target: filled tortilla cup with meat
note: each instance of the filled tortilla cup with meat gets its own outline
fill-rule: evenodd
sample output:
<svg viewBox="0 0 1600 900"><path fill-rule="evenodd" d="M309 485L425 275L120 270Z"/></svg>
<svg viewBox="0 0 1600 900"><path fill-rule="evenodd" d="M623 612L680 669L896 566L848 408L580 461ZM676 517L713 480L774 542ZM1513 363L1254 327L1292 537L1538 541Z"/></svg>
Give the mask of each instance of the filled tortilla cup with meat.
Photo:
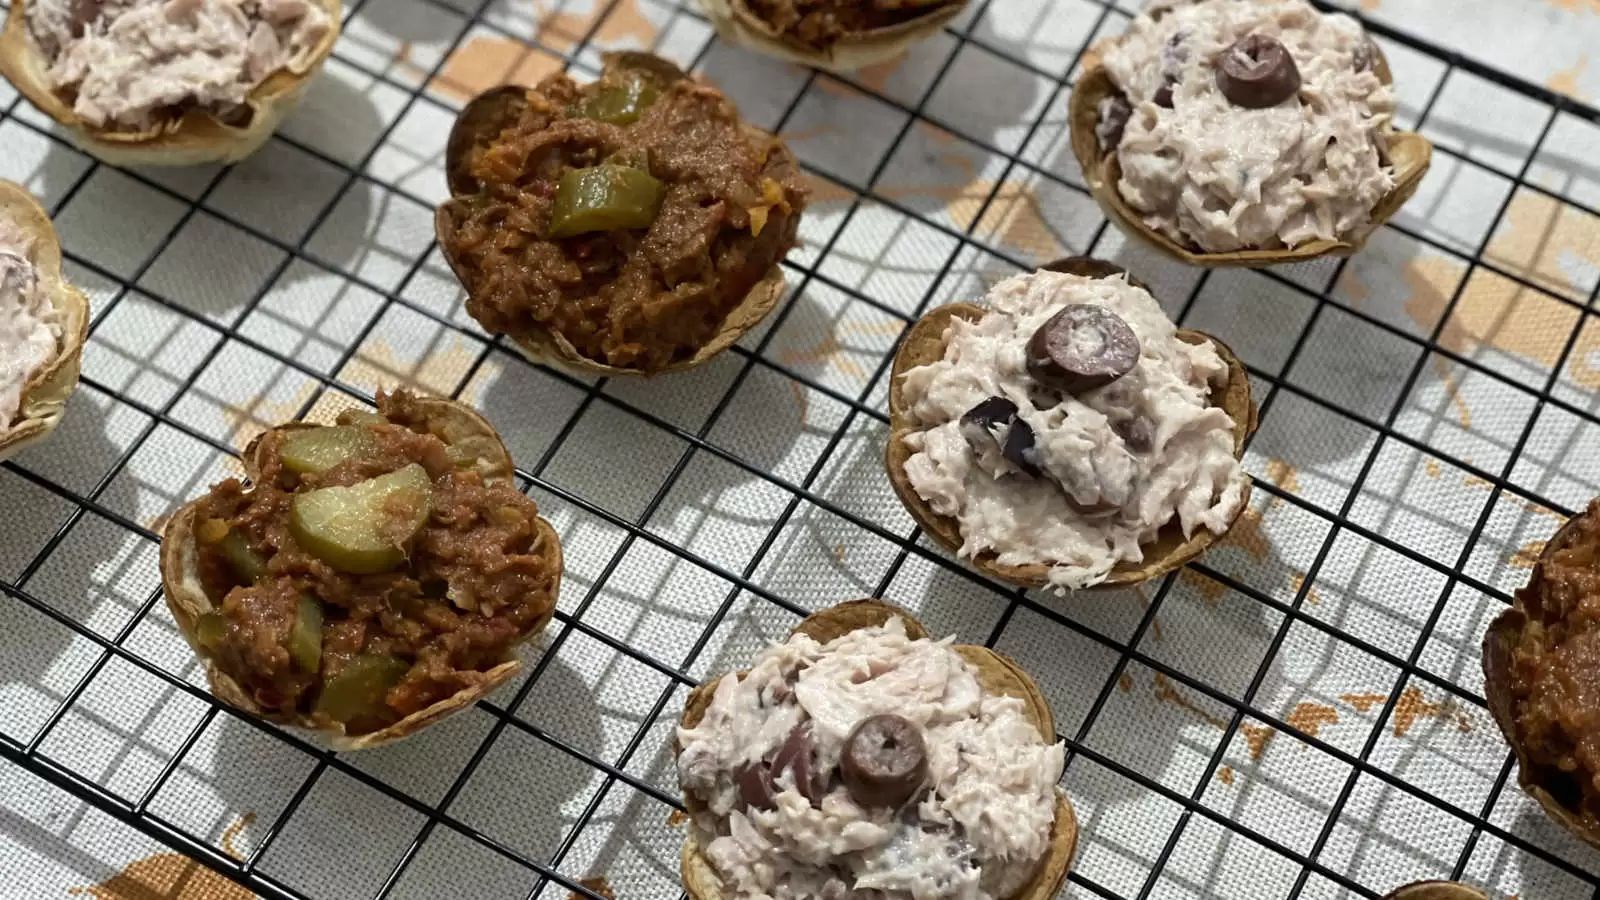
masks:
<svg viewBox="0 0 1600 900"><path fill-rule="evenodd" d="M935 309L914 324L901 341L894 358L889 395L891 435L885 453L885 466L895 491L918 524L939 543L985 574L1022 587L1054 586L1066 589L1128 587L1163 575L1194 559L1217 541L1248 504L1249 480L1235 468L1236 495L1224 489L1208 526L1195 527L1187 537L1177 515L1160 527L1153 540L1137 542L1143 559L1118 561L1102 578L1071 582L1052 577L1053 564L1016 562L989 548L966 552L969 542L956 515L942 514L920 492L911 473L917 453L906 438L928 428L915 417L918 399L909 396L907 377L913 370L947 361L954 323L977 323L992 312L996 297L1009 295L1005 281L990 296L990 309L963 302ZM1224 343L1202 332L1180 329L1175 332L1175 340L1194 347L1212 347L1227 381L1220 388L1213 380L1203 396L1202 411L1189 410L1187 414L1205 416L1204 407L1220 409L1227 419L1210 422L1212 453L1228 455L1236 468L1248 437L1256 428L1256 409L1243 365ZM1148 404L1145 384L1127 397L1114 397L1103 393L1127 378L1119 379L1078 396L1108 423L1115 436L1093 433L1083 437L1107 445L1126 447L1130 456L1166 453L1150 447L1162 429L1159 415L1141 428L1136 416L1117 423L1114 410ZM1116 507L1087 506L1034 470L1029 481L1029 495L1064 499L1066 507L1045 506L1064 516L1069 508L1087 529L1116 517ZM1049 263L1030 279L1048 272L1094 280L1115 279L1149 296L1148 288L1113 264L1081 256ZM1033 407L1048 415L1059 406L1072 414L1074 407L1049 374L1032 368L1012 376ZM983 484L1014 483L1031 475L1024 469L1050 470L1041 460L1030 465L1019 456L1019 464L1007 464L1004 476ZM956 433L988 414L979 408L1001 398L990 398L962 415ZM1012 518L1023 532L1042 535L1052 521L1026 523L1013 512ZM999 449L998 459L1008 458L1011 435L1008 431ZM1046 393L1040 397L1034 377L1042 378ZM1138 496L1123 498L1123 505L1138 506ZM1143 368L1137 368L1139 378L1154 379ZM1038 552L1050 553L1060 548L1042 546ZM1011 415L1020 415L1016 405L1008 402ZM965 503L992 501L968 496ZM950 378L964 378L952 365ZM1150 356L1150 344L1146 338L1143 356ZM993 421L983 423L985 431L992 431ZM1030 427L1027 439L1031 448L1034 432ZM1137 345L1130 349L1135 357L1141 354ZM984 452L974 444L975 458ZM1155 364L1141 361L1135 367Z"/></svg>
<svg viewBox="0 0 1600 900"><path fill-rule="evenodd" d="M970 878L974 866L991 894L1013 900L1048 900L1063 886L1075 852L1077 825L1071 804L1058 786L1061 754L1050 709L1034 681L1011 660L987 648L932 640L924 627L905 611L876 600L857 600L824 609L798 623L787 644L768 649L750 670L706 681L688 696L674 745L690 821L681 857L682 880L692 900L728 900L743 895L734 879L751 876L721 868L737 864L740 851L725 845L745 841L711 835L726 797L700 795L698 785L715 783L723 794L733 792L734 814L750 822L773 807L789 811L808 803L843 821L862 818L865 809L888 808L895 823L914 807L924 816L943 816L937 826L906 825L923 840L917 853L899 853L898 860L928 867L961 854L942 855L941 841L973 840L972 862L951 864ZM1004 758L1016 780L994 794L991 803L1016 802L1016 808L987 811L1038 826L1032 838L1038 855L1002 858L996 847L971 832L975 810L950 813L946 798L987 766L992 756ZM776 752L735 770L732 784L720 769L712 781L703 776L741 752L720 742L762 738L759 731L732 732L725 716L741 690L755 690L780 733L795 714L795 704L818 698L817 716L801 716ZM848 659L859 652L875 678L858 678L842 693L852 708L825 708L827 676ZM836 871L857 865L883 879L882 864L896 854L881 839L864 841L855 864L835 858ZM899 707L870 699L873 679L892 684L903 677L917 684L906 689L920 694ZM941 709L911 712L936 683L947 685L957 698ZM882 752L897 735L923 759L895 759ZM782 875L793 889L818 876L816 869L790 867ZM967 755L956 770L953 739ZM884 859L866 858L884 848ZM837 735L848 729L841 750ZM883 714L887 707L908 715ZM939 763L948 750L952 764Z"/></svg>
<svg viewBox="0 0 1600 900"><path fill-rule="evenodd" d="M258 1L244 4L231 0L198 0L187 6L149 2L115 6L107 14L105 0L13 0L0 39L0 72L38 109L62 126L78 147L106 163L121 166L191 165L236 162L257 151L296 105L337 41L341 22L340 0L281 0L266 15Z"/></svg>
<svg viewBox="0 0 1600 900"><path fill-rule="evenodd" d="M1161 46L1163 21L1175 11L1164 7L1137 18L1128 35L1106 42L1086 63L1071 92L1068 115L1071 145L1088 188L1107 216L1123 230L1176 260L1200 267L1261 267L1353 253L1414 194L1431 164L1432 146L1423 136L1391 127L1392 73L1380 48L1361 34L1353 53L1335 45L1326 51L1343 53L1377 78L1367 83L1383 92L1374 101L1386 110L1370 119L1370 159L1341 168L1366 173L1364 180L1353 173L1336 182L1318 154L1239 155L1262 170L1241 170L1246 178L1233 188L1234 174L1195 175L1198 166L1170 161L1180 150L1162 145L1163 116L1204 115L1203 104L1223 91L1214 68L1236 48L1169 44L1181 34L1193 43L1193 30L1180 28L1158 54L1162 68L1153 106L1148 96L1150 80L1142 78L1120 86L1105 60L1131 39ZM1247 125L1213 118L1183 130L1186 141L1202 135L1214 143L1251 139L1256 131ZM1125 192L1123 154L1131 122L1139 133L1140 178L1125 187L1144 205L1138 209ZM1221 5L1225 0L1205 0L1229 16L1259 15L1271 22L1284 1ZM1282 216L1234 214L1237 208L1266 208L1268 183L1275 184ZM1323 16L1301 0L1294 0L1293 14L1321 27ZM1334 85L1316 84L1319 103L1338 93ZM1214 159L1237 157L1203 147L1190 151ZM1347 35L1355 20L1342 16L1337 34ZM1194 185L1161 183L1193 176ZM1193 212L1200 197L1206 201L1205 213ZM1300 66L1292 81L1301 84L1299 71L1321 72ZM1220 32L1231 37L1247 25ZM1259 108L1241 114L1261 116Z"/></svg>
<svg viewBox="0 0 1600 900"><path fill-rule="evenodd" d="M1585 748L1595 746L1594 694L1570 687L1585 682L1600 663L1600 634L1586 610L1600 600L1600 503L1598 499L1582 514L1569 520L1546 544L1525 587L1516 593L1513 605L1493 620L1484 637L1482 660L1485 697L1493 717L1518 760L1518 777L1521 788L1538 802L1548 816L1587 843L1600 849L1600 788L1595 784L1600 762Z"/></svg>
<svg viewBox="0 0 1600 900"><path fill-rule="evenodd" d="M600 80L581 87L564 74L555 74L533 89L499 88L478 97L462 111L447 145L446 171L452 197L436 210L436 230L441 250L467 293L467 309L487 330L508 335L528 358L592 376L655 375L697 367L731 345L763 319L784 295L782 259L794 243L807 195L797 163L780 141L742 122L730 102L715 88L684 73L667 60L640 53L608 54Z"/></svg>
<svg viewBox="0 0 1600 900"><path fill-rule="evenodd" d="M1404 886L1386 894L1384 900L1487 900L1486 894L1462 883L1443 881L1423 881Z"/></svg>
<svg viewBox="0 0 1600 900"><path fill-rule="evenodd" d="M701 0L701 5L722 38L749 49L795 63L832 71L847 72L894 60L914 44L935 35L966 8L969 0L825 0L801 13L790 0Z"/></svg>
<svg viewBox="0 0 1600 900"><path fill-rule="evenodd" d="M86 297L63 279L60 244L50 218L28 191L13 182L0 180L0 309L15 320L0 323L0 334L4 334L5 378L0 384L0 461L46 439L64 415L67 399L78 383L82 348L87 336L90 309Z"/></svg>
<svg viewBox="0 0 1600 900"><path fill-rule="evenodd" d="M514 487L512 462L499 437L483 418L462 404L401 393L378 395L378 413L345 412L334 427L295 422L264 433L251 442L242 459L250 484L229 479L179 510L163 533L161 568L167 603L183 635L202 658L215 696L241 710L318 733L336 750L357 750L389 744L470 705L521 670L516 648L539 633L553 614L563 563L559 538L531 500Z"/></svg>

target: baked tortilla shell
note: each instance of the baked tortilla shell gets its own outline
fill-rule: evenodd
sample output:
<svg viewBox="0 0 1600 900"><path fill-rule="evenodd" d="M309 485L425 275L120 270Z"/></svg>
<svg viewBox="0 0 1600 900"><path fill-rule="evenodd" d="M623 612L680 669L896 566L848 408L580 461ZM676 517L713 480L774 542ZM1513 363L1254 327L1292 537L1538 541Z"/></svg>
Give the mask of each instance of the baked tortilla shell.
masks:
<svg viewBox="0 0 1600 900"><path fill-rule="evenodd" d="M728 313L718 331L690 357L654 370L611 366L586 357L560 332L537 325L508 337L530 361L593 377L649 377L696 368L728 348L763 320L784 296L786 283L781 257ZM471 276L453 251L453 237L469 210L469 198L480 187L467 168L466 159L478 143L490 141L514 118L514 110L524 102L525 90L508 85L488 90L463 107L448 141L445 167L452 197L436 208L435 231L440 250L460 284L471 296ZM631 65L675 69L669 62L646 54L612 54L607 61L622 60ZM786 245L792 245L803 213L799 209L785 219ZM747 124L745 130L754 140L767 141L770 135ZM797 165L790 151L781 143L773 143L773 151Z"/></svg>
<svg viewBox="0 0 1600 900"><path fill-rule="evenodd" d="M1047 741L1056 735L1051 711L1033 679L1011 660L982 646L955 645L954 649L972 666L985 692L998 693L1024 700L1027 718ZM823 643L858 629L880 625L895 615L904 621L907 634L914 639L929 637L927 630L907 612L877 600L850 601L817 612L796 625L791 633L804 633ZM1050 845L1033 878L1008 900L1047 900L1055 895L1065 880L1075 852L1077 825L1071 803L1058 787L1055 822L1052 828ZM686 834L681 856L681 877L691 900L727 900L720 879L705 857L691 827ZM708 708L720 676L708 679L690 693L679 724L689 729L699 724ZM704 811L704 806L691 795L684 799L691 815ZM680 749L674 742L674 755Z"/></svg>
<svg viewBox="0 0 1600 900"><path fill-rule="evenodd" d="M1545 564L1555 551L1575 538L1582 515L1569 520L1547 543L1534 567L1529 583L1516 593L1513 605L1496 617L1485 633L1482 655L1485 698L1493 718L1517 759L1519 786L1536 800L1550 818L1589 845L1600 849L1600 829L1588 824L1570 799L1581 796L1581 790L1572 783L1573 775L1534 762L1525 749L1517 727L1516 701L1511 689L1511 667L1513 651L1530 619L1527 610L1541 606Z"/></svg>
<svg viewBox="0 0 1600 900"><path fill-rule="evenodd" d="M294 712L285 713L263 709L239 683L211 660L195 635L199 617L216 609L200 581L199 548L194 532L198 500L183 506L168 524L162 538L160 565L166 601L181 632L199 657L205 660L208 679L214 696L237 709L280 723L316 732L330 747L341 752L374 748L398 741L472 704L515 676L523 665L513 656L480 675L474 684L378 731L354 736L346 734L340 724L320 728L308 716ZM423 398L415 401L428 417L429 431L452 445L470 441L481 446L478 468L488 483L511 481L511 461L497 433L473 410L449 400ZM552 570L552 598L558 591L564 563L558 535L543 517L536 518L537 544L543 547ZM247 447L242 461L252 480L259 475L260 436ZM517 645L530 640L545 627L552 615L546 615L518 637ZM315 426L293 422L278 430L297 430Z"/></svg>
<svg viewBox="0 0 1600 900"><path fill-rule="evenodd" d="M938 515L912 486L904 468L912 453L903 438L918 430L903 394L903 377L910 369L942 360L946 345L945 334L952 319L979 320L988 310L970 303L957 303L935 309L916 322L904 337L895 354L889 392L891 436L884 453L888 477L900 500L919 525L949 551L958 552L963 543L957 518ZM1157 578L1196 558L1221 537L1202 527L1185 540L1180 523L1174 519L1161 529L1154 541L1143 545L1144 561L1118 563L1104 581L1090 589L1125 588ZM1222 341L1201 332L1179 329L1178 338L1190 344L1212 343L1229 370L1228 385L1219 393L1213 389L1211 404L1222 408L1234 421L1234 456L1242 457L1246 439L1256 429L1257 417L1247 374L1237 356ZM1049 566L1038 564L1019 566L998 563L995 553L985 551L965 561L989 576L1031 589L1048 585ZM1041 268L1095 279L1122 272L1116 265L1083 256L1048 263ZM1248 506L1250 485L1245 483L1239 513ZM1130 282L1144 288L1142 283L1130 278Z"/></svg>
<svg viewBox="0 0 1600 900"><path fill-rule="evenodd" d="M23 389L17 416L9 426L0 427L0 460L6 459L47 438L64 416L67 399L78 383L82 349L88 336L89 306L86 296L63 279L59 239L46 212L26 189L12 182L0 180L0 217L14 221L24 236L32 240L32 262L38 279L61 321L61 336L56 357L33 375Z"/></svg>
<svg viewBox="0 0 1600 900"><path fill-rule="evenodd" d="M93 127L82 121L50 86L48 61L30 38L26 24L27 0L13 0L0 39L0 71L35 107L62 126L80 149L113 166L178 166L236 162L254 153L275 132L284 117L297 105L337 41L342 24L341 0L315 0L329 17L329 29L307 58L293 67L277 70L249 93L245 103L252 111L251 121L242 128L228 125L206 112L192 110L146 131L114 131Z"/></svg>
<svg viewBox="0 0 1600 900"><path fill-rule="evenodd" d="M934 5L925 14L895 25L846 34L833 44L823 48L810 47L785 39L782 34L750 9L747 0L701 0L702 9L724 39L751 50L801 65L838 72L847 72L890 61L907 51L909 47L936 34L967 7L969 0L964 0Z"/></svg>
<svg viewBox="0 0 1600 900"><path fill-rule="evenodd" d="M1487 896L1479 890L1457 882L1439 881L1423 881L1401 887L1386 895L1384 900L1487 900Z"/></svg>
<svg viewBox="0 0 1600 900"><path fill-rule="evenodd" d="M1417 133L1396 130L1389 134L1389 155L1394 168L1394 188L1374 206L1367 224L1337 240L1312 240L1290 248L1258 249L1213 253L1188 247L1146 225L1141 214L1127 203L1116 187L1122 175L1116 152L1103 152L1095 132L1100 101L1118 90L1104 66L1096 64L1082 71L1069 99L1069 125L1071 145L1089 190L1106 214L1120 229L1168 256L1194 266L1210 268L1227 267L1255 268L1302 261L1324 256L1348 257L1360 249L1378 227L1390 219L1416 191L1431 163L1432 144ZM1374 71L1384 84L1393 85L1392 75L1381 50L1374 44Z"/></svg>

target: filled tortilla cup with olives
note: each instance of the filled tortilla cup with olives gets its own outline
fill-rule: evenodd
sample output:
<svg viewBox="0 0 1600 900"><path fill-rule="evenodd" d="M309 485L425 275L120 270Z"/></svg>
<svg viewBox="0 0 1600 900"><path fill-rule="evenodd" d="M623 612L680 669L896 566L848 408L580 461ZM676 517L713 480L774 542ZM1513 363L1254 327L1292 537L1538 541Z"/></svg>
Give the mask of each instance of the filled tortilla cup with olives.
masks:
<svg viewBox="0 0 1600 900"><path fill-rule="evenodd" d="M919 491L907 469L915 453L906 438L924 428L913 415L914 400L908 396L907 375L913 370L945 360L954 321L978 322L992 311L968 302L937 308L915 323L902 339L894 358L889 395L891 435L884 453L890 483L916 522L946 549L962 554L965 561L986 575L1027 588L1051 585L1051 565L1004 563L993 550L961 553L967 543L957 516L941 514ZM1219 538L1248 504L1249 481L1241 475L1237 493L1220 513L1223 527L1196 527L1188 537L1176 516L1161 526L1153 541L1140 542L1143 560L1118 562L1103 579L1080 586L1092 588L1128 587L1164 575L1200 555ZM1258 422L1245 369L1233 352L1218 339L1200 332L1179 328L1175 339L1191 346L1211 345L1228 375L1224 387L1211 386L1205 403L1226 413L1228 421L1221 443L1234 462L1242 457L1246 440ZM1041 270L1098 280L1126 274L1119 266L1095 259L1078 256L1046 264ZM1148 446L1154 437L1112 424L1118 441L1134 449L1140 436ZM1111 516L1114 510L1085 508L1066 494L1067 503L1091 525L1099 516ZM1148 294L1148 287L1130 276L1126 283ZM1042 482L1039 490L1056 491L1056 486ZM1088 435L1088 439L1110 441L1112 437ZM1044 523L1036 523L1024 530L1037 532ZM1049 398L1059 398L1062 392L1051 390ZM1025 473L1012 472L1008 479Z"/></svg>
<svg viewBox="0 0 1600 900"><path fill-rule="evenodd" d="M292 0L275 7L270 18L258 10L231 17L203 5L167 14L161 4L105 7L105 0L13 0L0 39L0 72L38 109L62 126L77 147L107 163L120 166L190 165L237 162L258 150L297 104L336 43L341 23L340 0Z"/></svg>
<svg viewBox="0 0 1600 900"><path fill-rule="evenodd" d="M847 72L894 60L914 44L935 35L966 8L969 0L914 0L910 2L878 3L867 0L829 0L800 15L787 0L700 0L703 7L719 34L726 40L749 49L795 63L832 71Z"/></svg>
<svg viewBox="0 0 1600 900"><path fill-rule="evenodd" d="M1063 886L1074 855L1078 830L1072 806L1055 782L1061 772L1054 762L1060 751L1050 709L1034 681L1011 660L984 647L932 641L926 629L907 612L876 600L857 600L830 607L807 617L791 631L824 646L814 652L824 653L840 639L883 633L887 645L904 654L907 641L916 642L922 654L911 658L923 682L948 675L958 685L970 676L976 684L953 690L962 697L955 705L978 708L984 727L965 732L963 748L970 753L958 778L983 769L990 752L1008 756L1014 774L1029 771L1027 763L1042 751L1054 776L1048 783L1021 778L1000 795L1028 798L1029 806L1013 820L1037 823L1038 856L1005 861L968 847L969 855L982 862L983 884L1009 900L1048 900ZM822 803L837 819L858 818L866 807L885 806L892 810L927 809L947 802L942 793L951 775L928 761L949 749L933 723L942 717L935 712L924 726L895 715L872 715L852 725L835 768L822 751L831 723L816 717L796 727L776 756L739 770L734 790L747 801L750 773L761 772L764 808ZM674 748L682 773L706 757L696 732L718 711L718 694L770 677L773 660L761 657L753 670L706 681L688 696ZM707 843L699 828L691 823L681 854L682 883L693 900L727 900L738 895L717 867L738 857ZM786 680L774 679L775 694L762 688L763 709L771 709L817 688L794 681L798 672L788 671ZM685 775L685 800L692 822L716 815L692 787L694 775ZM896 725L905 732L900 747L916 746L916 759L897 759L883 752ZM926 840L962 840L963 823L942 820ZM892 659L861 663L886 681L895 681ZM949 858L925 846L914 863L921 866ZM918 666L951 651L957 656L956 666ZM986 740L1008 727L1011 743L991 748ZM810 873L792 870L785 875L797 887ZM750 815L752 805L742 800L735 815ZM848 718L872 708L867 702ZM804 768L827 766L827 770L804 772ZM971 702L969 690L985 699ZM810 727L803 742L794 738ZM874 730L880 741L867 742Z"/></svg>
<svg viewBox="0 0 1600 900"><path fill-rule="evenodd" d="M1548 816L1585 842L1600 849L1600 788L1596 788L1596 761L1581 748L1594 745L1592 694L1571 689L1600 663L1593 652L1597 638L1587 609L1600 599L1594 575L1600 568L1600 501L1593 501L1584 513L1571 519L1545 544L1527 585L1516 593L1513 606L1496 617L1485 634L1482 657L1485 699L1496 722L1517 758L1519 785L1540 804Z"/></svg>
<svg viewBox="0 0 1600 900"><path fill-rule="evenodd" d="M1423 881L1404 886L1386 894L1384 900L1487 900L1486 894L1462 883L1445 881Z"/></svg>
<svg viewBox="0 0 1600 900"><path fill-rule="evenodd" d="M436 232L442 252L467 294L467 310L489 331L508 335L528 358L592 376L649 376L695 368L730 346L763 319L784 295L782 259L794 243L807 195L796 161L780 141L742 122L730 102L716 89L647 53L608 54L599 80L583 87L558 73L534 88L494 88L462 110L447 145L446 172L452 195L436 212Z"/></svg>
<svg viewBox="0 0 1600 900"><path fill-rule="evenodd" d="M161 568L167 603L183 635L203 660L215 696L243 711L317 732L339 751L372 748L403 738L473 703L521 670L515 649L541 631L553 614L563 563L559 538L531 500L514 487L512 462L497 434L482 417L458 402L379 393L377 413L345 412L333 427L298 422L267 431L251 442L242 459L250 484L229 479L177 512L162 536Z"/></svg>
<svg viewBox="0 0 1600 900"><path fill-rule="evenodd" d="M7 379L0 389L0 461L48 438L64 415L67 399L78 383L82 348L87 336L90 309L85 295L65 281L61 269L61 248L50 218L26 189L12 182L0 180L0 307L15 320L0 323L5 336L4 351L8 358ZM32 356L30 366L15 362Z"/></svg>
<svg viewBox="0 0 1600 900"><path fill-rule="evenodd" d="M1208 250L1185 230L1189 208L1205 200L1206 214L1193 213L1193 220L1241 222L1252 217L1235 214L1237 203L1267 203L1254 175L1237 189L1240 196L1212 197L1216 187L1246 175L1170 164L1174 148L1140 152L1155 161L1138 168L1141 173L1167 172L1166 178L1194 178L1194 186L1161 185L1154 173L1131 188L1151 208L1141 211L1123 194L1124 164L1119 152L1130 117L1146 115L1154 107L1129 106L1128 94L1114 79L1104 60L1126 37L1109 40L1086 64L1071 92L1068 114L1071 146L1089 190L1110 219L1122 230L1174 259L1199 267L1260 267L1297 262L1324 256L1349 256L1361 248L1376 229L1392 217L1416 191L1431 163L1432 146L1423 136L1393 128L1386 113L1372 135L1375 145L1371 176L1377 178L1382 167L1390 168L1388 187L1371 200L1370 210L1330 236L1312 236L1308 223L1324 218L1340 221L1339 213L1317 208L1363 194L1342 183L1317 187L1317 154L1302 154L1311 171L1277 173L1273 180L1283 182L1282 194L1305 209L1258 240L1215 244ZM1217 77L1209 77L1205 65L1190 65L1189 53L1204 55L1212 51L1166 48L1162 56L1177 58L1177 72L1199 71L1192 78L1202 85L1177 103L1186 108L1203 103ZM1355 55L1383 86L1392 86L1394 78L1380 48L1367 39ZM1197 128L1219 142L1252 134L1249 127L1214 122ZM1173 82L1164 84L1164 103L1158 90L1155 105L1172 110ZM1144 15L1157 23L1173 11L1167 7ZM1175 209L1165 211L1153 198L1170 197ZM1243 230L1244 225L1219 225L1207 231ZM1217 167L1234 154L1211 153ZM1227 61L1233 47L1208 58ZM1290 158L1283 154L1274 165L1291 166ZM1279 56L1292 68L1294 60L1285 52ZM1155 146L1154 130L1144 143ZM1286 228L1293 240L1282 240ZM1300 85L1298 69L1292 83Z"/></svg>

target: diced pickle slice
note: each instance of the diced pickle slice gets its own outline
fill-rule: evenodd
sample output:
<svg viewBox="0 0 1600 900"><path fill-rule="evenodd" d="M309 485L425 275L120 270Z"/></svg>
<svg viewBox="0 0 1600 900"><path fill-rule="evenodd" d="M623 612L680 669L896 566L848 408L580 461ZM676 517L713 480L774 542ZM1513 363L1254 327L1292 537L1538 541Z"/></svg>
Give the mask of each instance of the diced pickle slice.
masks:
<svg viewBox="0 0 1600 900"><path fill-rule="evenodd" d="M410 664L395 656L387 654L366 654L354 658L337 674L327 679L320 692L315 705L315 710L338 722L371 724L390 718L384 699L389 689L399 682L410 669Z"/></svg>
<svg viewBox="0 0 1600 900"><path fill-rule="evenodd" d="M553 203L549 237L564 238L591 232L648 228L654 223L666 191L665 185L642 169L616 165L604 164L569 172L560 179Z"/></svg>
<svg viewBox="0 0 1600 900"><path fill-rule="evenodd" d="M285 466L298 474L312 474L324 472L349 459L371 454L376 451L376 442L370 429L361 425L319 427L295 431L286 436L281 445L281 457Z"/></svg>
<svg viewBox="0 0 1600 900"><path fill-rule="evenodd" d="M319 602L307 594L298 595L296 616L289 635L289 651L296 666L306 672L317 672L320 666L322 645L323 611Z"/></svg>
<svg viewBox="0 0 1600 900"><path fill-rule="evenodd" d="M619 83L603 87L580 104L578 112L581 117L619 125L628 125L637 121L646 109L653 105L661 95L658 88L645 74L633 73Z"/></svg>
<svg viewBox="0 0 1600 900"><path fill-rule="evenodd" d="M295 494L291 505L290 532L305 550L338 570L354 574L376 574L398 567L406 558L409 543L428 522L432 483L421 465L413 463L397 471L345 487L328 487Z"/></svg>
<svg viewBox="0 0 1600 900"><path fill-rule="evenodd" d="M227 632L226 623L222 615L216 612L208 612L200 615L196 623L195 636L200 645L206 649L215 650L226 638Z"/></svg>
<svg viewBox="0 0 1600 900"><path fill-rule="evenodd" d="M218 548L227 564L241 584L248 585L267 574L267 560L253 549L243 533L236 529L230 529L218 543Z"/></svg>

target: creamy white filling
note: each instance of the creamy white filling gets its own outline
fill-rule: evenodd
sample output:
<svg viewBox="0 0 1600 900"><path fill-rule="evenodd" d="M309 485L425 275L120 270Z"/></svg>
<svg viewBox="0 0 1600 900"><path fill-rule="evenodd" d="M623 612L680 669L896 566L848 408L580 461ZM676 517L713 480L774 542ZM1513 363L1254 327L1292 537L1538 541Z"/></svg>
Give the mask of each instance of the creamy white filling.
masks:
<svg viewBox="0 0 1600 900"><path fill-rule="evenodd" d="M1202 0L1190 3L1160 3L1133 20L1126 34L1104 53L1104 67L1133 108L1117 151L1122 173L1117 189L1152 229L1210 252L1295 245L1314 239L1335 239L1369 224L1373 208L1393 187L1393 170L1381 155L1395 103L1391 92L1357 56L1369 52L1365 31L1349 15L1320 13L1303 0ZM1232 43L1254 32L1273 37L1289 49L1303 80L1298 94L1270 109L1247 109L1231 104L1216 85L1215 62ZM1156 93L1173 79L1171 109L1156 104Z"/></svg>
<svg viewBox="0 0 1600 900"><path fill-rule="evenodd" d="M844 900L855 890L878 889L892 898L985 900L1010 896L1031 876L1048 849L1055 808L1055 787L1064 766L1063 746L1045 743L1016 698L985 694L973 671L947 641L909 640L901 620L893 617L885 626L858 630L823 645L800 633L760 654L743 680L731 673L721 680L698 727L678 730L680 782L708 807L692 824L730 897L782 900ZM811 722L818 765L829 771L837 764L846 737L859 721L882 712L898 714L921 726L929 756L928 790L919 803L900 811L860 807L836 780L816 809L792 785L778 793L774 810L742 809L733 770L776 752L797 724Z"/></svg>
<svg viewBox="0 0 1600 900"><path fill-rule="evenodd" d="M188 104L225 114L246 101L249 92L278 70L303 66L332 24L323 8L307 0L35 0L27 9L30 33L51 62L49 77L54 90L72 92L74 113L91 127L147 130L173 109Z"/></svg>
<svg viewBox="0 0 1600 900"><path fill-rule="evenodd" d="M1184 343L1153 297L1121 276L1096 279L1044 271L1006 279L988 294L989 311L975 323L956 318L947 330L944 359L906 372L902 391L917 430L904 437L913 453L904 468L914 490L939 514L959 522L963 558L991 551L1005 565L1048 565L1051 584L1065 590L1097 585L1119 562L1143 560L1142 548L1176 515L1186 536L1201 527L1223 533L1241 505L1246 477L1233 454L1233 422L1226 412L1209 404L1210 390L1226 386L1229 371L1213 345ZM1027 370L1024 351L1032 334L1067 304L1095 304L1115 312L1140 339L1141 357L1130 372L1106 386L1074 396L1043 389ZM960 416L994 395L1011 400L1035 433L1035 452L1043 477L1026 476L989 445L977 451L961 431ZM1136 450L1122 434L1148 426L1149 451Z"/></svg>
<svg viewBox="0 0 1600 900"><path fill-rule="evenodd" d="M62 327L60 319L38 277L32 261L32 243L13 222L0 217L0 431L15 425L24 392L31 379L58 354Z"/></svg>

